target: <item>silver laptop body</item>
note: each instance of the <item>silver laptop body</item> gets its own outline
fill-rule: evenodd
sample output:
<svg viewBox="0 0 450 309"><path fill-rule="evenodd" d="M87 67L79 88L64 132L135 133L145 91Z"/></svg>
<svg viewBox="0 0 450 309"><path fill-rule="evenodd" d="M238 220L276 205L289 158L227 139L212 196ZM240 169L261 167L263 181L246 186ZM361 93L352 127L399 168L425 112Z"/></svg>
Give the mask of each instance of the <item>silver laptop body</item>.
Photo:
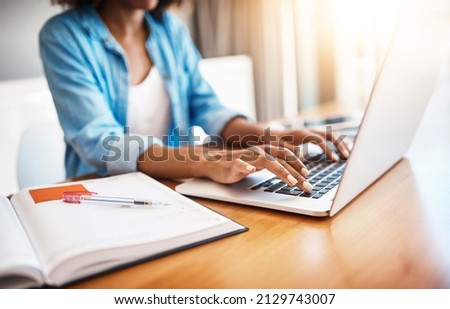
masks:
<svg viewBox="0 0 450 309"><path fill-rule="evenodd" d="M365 189L401 160L411 143L427 104L433 93L442 68L450 54L450 16L446 14L426 12L405 12L401 16L384 61L373 88L371 96L357 135L351 155L342 169L342 174L338 179L340 183L319 198L296 196L266 191L268 186L262 185L275 176L266 170L259 171L232 185L219 184L207 179L195 179L178 185L175 190L185 195L201 197L273 209L314 216L333 216Z"/></svg>

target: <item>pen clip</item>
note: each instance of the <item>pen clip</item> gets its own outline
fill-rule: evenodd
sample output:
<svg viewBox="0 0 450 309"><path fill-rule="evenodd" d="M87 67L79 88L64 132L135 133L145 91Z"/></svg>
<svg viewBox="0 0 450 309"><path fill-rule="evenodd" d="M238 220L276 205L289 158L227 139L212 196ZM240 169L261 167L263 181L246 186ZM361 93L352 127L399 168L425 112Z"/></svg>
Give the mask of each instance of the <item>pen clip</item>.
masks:
<svg viewBox="0 0 450 309"><path fill-rule="evenodd" d="M81 197L84 196L90 196L98 194L96 192L84 191L67 191L62 194L62 201L69 203L81 204Z"/></svg>

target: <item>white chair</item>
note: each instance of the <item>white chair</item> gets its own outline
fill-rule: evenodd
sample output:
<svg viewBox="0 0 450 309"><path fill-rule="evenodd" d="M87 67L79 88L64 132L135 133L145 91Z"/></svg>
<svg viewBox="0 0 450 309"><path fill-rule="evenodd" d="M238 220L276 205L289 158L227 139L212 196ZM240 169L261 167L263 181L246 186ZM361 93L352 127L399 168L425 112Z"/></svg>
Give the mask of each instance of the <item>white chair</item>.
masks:
<svg viewBox="0 0 450 309"><path fill-rule="evenodd" d="M232 56L212 58L208 58L201 60L199 69L202 75L208 82L214 90L223 104L229 107L241 112L250 117L256 120L255 92L254 85L253 66L251 58L245 55Z"/></svg>
<svg viewBox="0 0 450 309"><path fill-rule="evenodd" d="M34 125L48 121L57 121L57 115L53 104L51 95L44 77L34 78L4 81L0 81L0 142L1 146L0 157L0 195L7 195L18 191L17 164L20 140L24 132L29 128Z"/></svg>
<svg viewBox="0 0 450 309"><path fill-rule="evenodd" d="M240 112L256 121L255 91L254 86L253 65L252 60L249 56L243 55L232 56L211 58L202 59L199 66L200 71L203 77L211 86L216 93L222 104ZM198 145L208 141L208 136L201 127L193 127L193 134L199 138Z"/></svg>
<svg viewBox="0 0 450 309"><path fill-rule="evenodd" d="M62 129L57 121L50 121L34 125L28 128L23 134L20 141L17 165L17 171L19 186L20 189L32 186L59 182L65 179L64 155L65 147Z"/></svg>

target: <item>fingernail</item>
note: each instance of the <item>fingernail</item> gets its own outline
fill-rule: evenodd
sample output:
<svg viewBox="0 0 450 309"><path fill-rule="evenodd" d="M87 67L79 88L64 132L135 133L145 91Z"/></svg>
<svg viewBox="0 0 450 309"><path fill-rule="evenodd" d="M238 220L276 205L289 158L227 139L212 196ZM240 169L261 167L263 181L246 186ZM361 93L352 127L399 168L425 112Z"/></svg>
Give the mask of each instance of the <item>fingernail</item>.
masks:
<svg viewBox="0 0 450 309"><path fill-rule="evenodd" d="M297 184L298 182L292 175L288 175L287 178L287 179L291 186L293 186Z"/></svg>
<svg viewBox="0 0 450 309"><path fill-rule="evenodd" d="M303 188L308 192L311 192L313 188L311 184L309 182L305 181L302 184Z"/></svg>
<svg viewBox="0 0 450 309"><path fill-rule="evenodd" d="M335 161L340 161L340 158L338 157L336 153L332 153L332 159Z"/></svg>
<svg viewBox="0 0 450 309"><path fill-rule="evenodd" d="M301 174L306 178L310 175L310 173L306 168L302 168L301 170Z"/></svg>
<svg viewBox="0 0 450 309"><path fill-rule="evenodd" d="M250 165L247 165L246 168L249 172L254 172L255 171L255 167Z"/></svg>

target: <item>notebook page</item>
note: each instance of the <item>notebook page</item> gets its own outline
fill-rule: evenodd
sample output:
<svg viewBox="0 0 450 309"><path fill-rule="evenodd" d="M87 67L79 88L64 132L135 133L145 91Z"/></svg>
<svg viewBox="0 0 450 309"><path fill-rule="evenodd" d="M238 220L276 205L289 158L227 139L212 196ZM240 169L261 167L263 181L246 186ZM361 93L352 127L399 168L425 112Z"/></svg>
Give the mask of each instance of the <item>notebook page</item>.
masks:
<svg viewBox="0 0 450 309"><path fill-rule="evenodd" d="M42 283L42 281L38 259L9 201L6 197L0 196L0 284L0 288L4 288L8 287L13 288L28 287Z"/></svg>

